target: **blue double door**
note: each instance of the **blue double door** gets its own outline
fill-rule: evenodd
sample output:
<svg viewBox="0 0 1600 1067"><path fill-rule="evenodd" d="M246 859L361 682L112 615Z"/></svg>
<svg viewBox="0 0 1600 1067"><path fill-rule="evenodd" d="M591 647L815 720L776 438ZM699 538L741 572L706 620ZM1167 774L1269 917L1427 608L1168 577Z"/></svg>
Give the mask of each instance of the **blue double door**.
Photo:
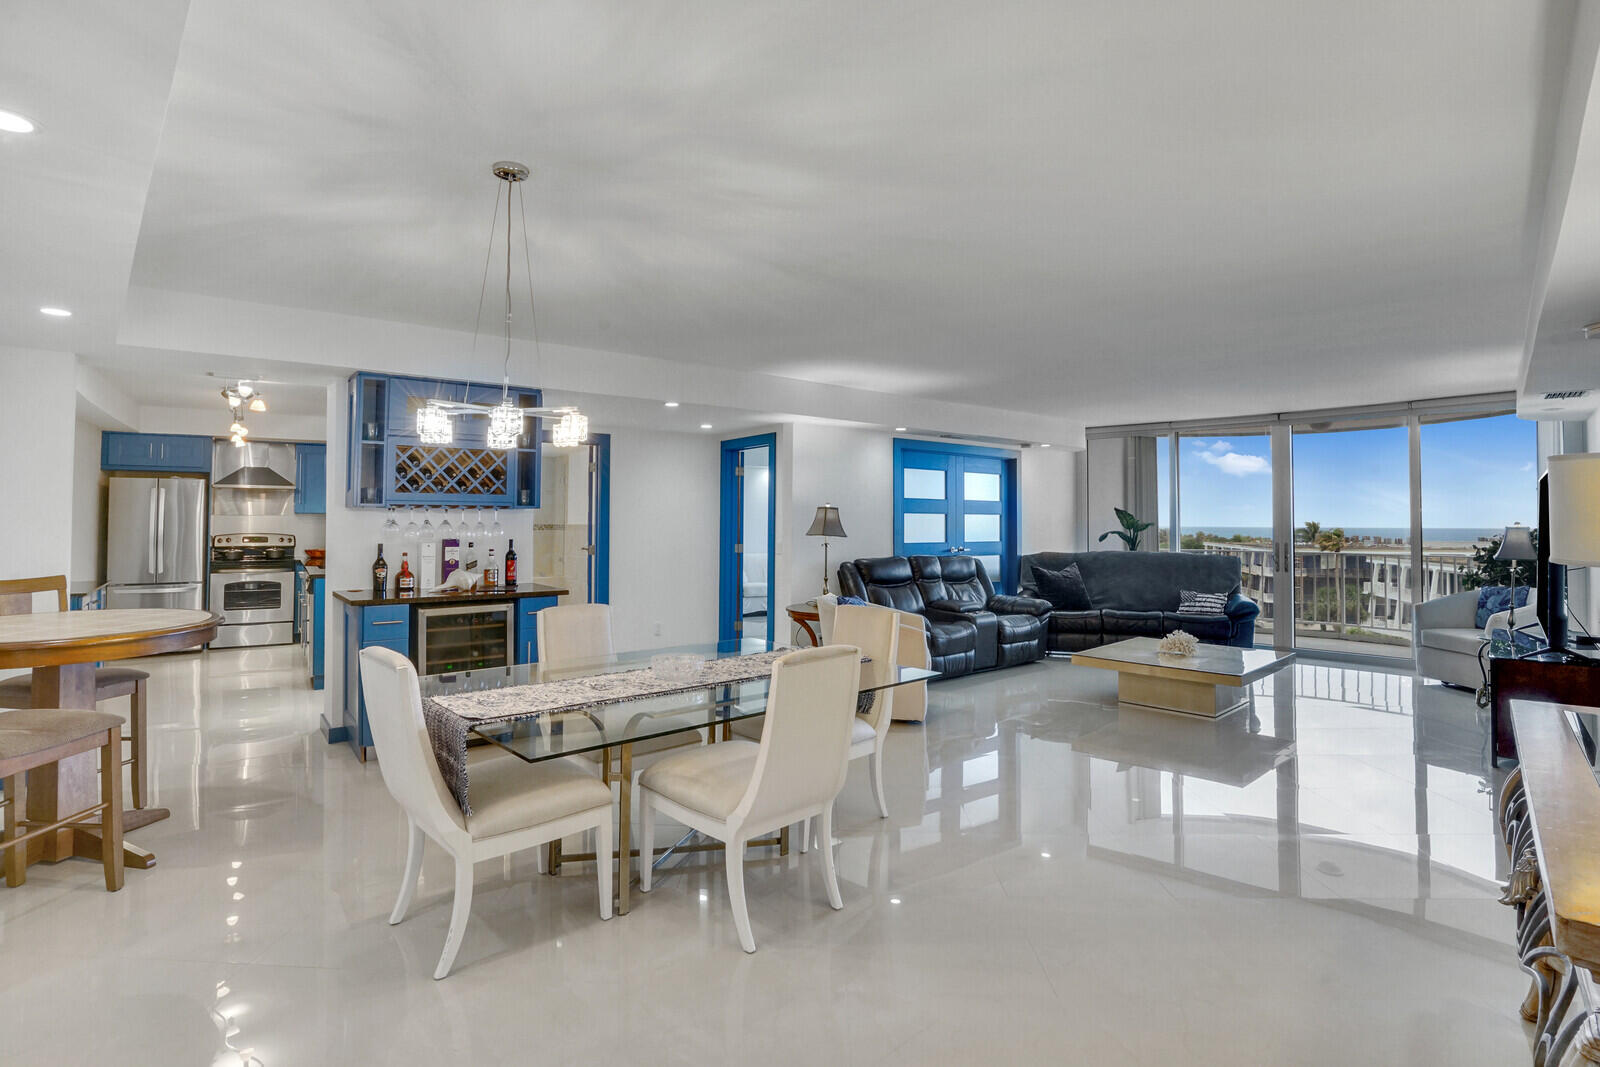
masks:
<svg viewBox="0 0 1600 1067"><path fill-rule="evenodd" d="M1015 455L1002 450L897 440L895 451L896 502L895 513L896 555L969 555L979 560L997 590L1009 592L1015 588L1016 563L1016 526Z"/></svg>

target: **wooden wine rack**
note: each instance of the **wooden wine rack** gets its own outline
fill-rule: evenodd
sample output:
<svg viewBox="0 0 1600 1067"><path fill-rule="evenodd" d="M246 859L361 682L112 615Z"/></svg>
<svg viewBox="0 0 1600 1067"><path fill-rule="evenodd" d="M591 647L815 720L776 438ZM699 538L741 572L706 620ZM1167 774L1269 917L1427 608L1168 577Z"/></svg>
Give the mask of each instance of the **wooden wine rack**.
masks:
<svg viewBox="0 0 1600 1067"><path fill-rule="evenodd" d="M395 449L393 490L396 497L414 496L461 495L501 496L508 492L507 453L502 451L444 446L398 445Z"/></svg>

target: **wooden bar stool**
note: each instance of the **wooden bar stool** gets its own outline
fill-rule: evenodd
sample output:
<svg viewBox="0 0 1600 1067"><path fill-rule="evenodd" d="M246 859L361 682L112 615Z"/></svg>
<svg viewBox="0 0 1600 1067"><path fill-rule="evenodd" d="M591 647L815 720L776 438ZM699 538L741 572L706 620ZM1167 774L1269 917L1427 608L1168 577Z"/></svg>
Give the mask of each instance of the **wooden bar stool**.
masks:
<svg viewBox="0 0 1600 1067"><path fill-rule="evenodd" d="M98 668L95 673L95 702L127 696L130 702L129 734L122 739L131 745L131 753L120 765L131 767L133 805L134 809L144 809L148 803L149 773L147 754L147 690L148 672L128 667ZM59 611L68 611L69 605L65 575L0 581L0 615L31 614L33 593L56 593ZM30 677L24 675L0 681L0 709L27 709L33 707ZM123 751L119 743L118 755Z"/></svg>
<svg viewBox="0 0 1600 1067"><path fill-rule="evenodd" d="M110 713L69 709L28 709L0 712L0 775L5 787L5 825L0 851L5 853L6 884L10 887L22 886L26 878L28 841L71 824L88 822L100 815L101 853L107 891L119 891L124 883L120 750L122 718ZM96 748L101 749L101 802L50 823L25 820L28 772Z"/></svg>

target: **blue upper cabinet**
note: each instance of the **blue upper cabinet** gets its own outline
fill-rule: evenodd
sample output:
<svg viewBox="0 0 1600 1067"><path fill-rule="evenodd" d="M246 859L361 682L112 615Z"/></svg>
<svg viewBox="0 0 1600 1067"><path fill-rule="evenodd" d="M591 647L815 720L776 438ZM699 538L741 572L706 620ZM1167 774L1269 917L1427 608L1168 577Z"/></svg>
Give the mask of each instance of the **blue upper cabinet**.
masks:
<svg viewBox="0 0 1600 1067"><path fill-rule="evenodd" d="M145 471L211 474L212 438L203 436L184 435L145 434L109 431L102 433L102 470Z"/></svg>
<svg viewBox="0 0 1600 1067"><path fill-rule="evenodd" d="M322 514L326 512L326 444L303 443L296 445L296 482L294 496L294 513L299 514Z"/></svg>
<svg viewBox="0 0 1600 1067"><path fill-rule="evenodd" d="M470 414L453 417L453 439L449 445L424 444L416 433L417 411L432 400L492 405L502 400L501 386L478 383L357 374L350 379L350 459L346 490L348 507L417 506L428 505L506 507L537 507L539 502L539 420L533 416L525 418L525 431L516 449L502 450L487 448L487 417ZM542 402L538 390L514 388L509 392L514 405L535 409Z"/></svg>

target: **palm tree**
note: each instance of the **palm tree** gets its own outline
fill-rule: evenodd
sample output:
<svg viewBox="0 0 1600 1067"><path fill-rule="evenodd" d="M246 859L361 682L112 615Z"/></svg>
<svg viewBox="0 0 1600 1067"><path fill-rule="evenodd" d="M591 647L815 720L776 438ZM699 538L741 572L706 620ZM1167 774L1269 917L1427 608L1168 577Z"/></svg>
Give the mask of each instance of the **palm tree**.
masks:
<svg viewBox="0 0 1600 1067"><path fill-rule="evenodd" d="M1296 539L1309 544L1316 544L1321 530L1320 523L1309 519L1296 533Z"/></svg>
<svg viewBox="0 0 1600 1067"><path fill-rule="evenodd" d="M1346 622L1346 591L1343 572L1343 560L1342 553L1347 545L1347 539L1342 527L1323 531L1319 529L1315 543L1319 549L1333 553L1335 557L1335 568L1337 587L1338 621L1337 630L1342 632Z"/></svg>

